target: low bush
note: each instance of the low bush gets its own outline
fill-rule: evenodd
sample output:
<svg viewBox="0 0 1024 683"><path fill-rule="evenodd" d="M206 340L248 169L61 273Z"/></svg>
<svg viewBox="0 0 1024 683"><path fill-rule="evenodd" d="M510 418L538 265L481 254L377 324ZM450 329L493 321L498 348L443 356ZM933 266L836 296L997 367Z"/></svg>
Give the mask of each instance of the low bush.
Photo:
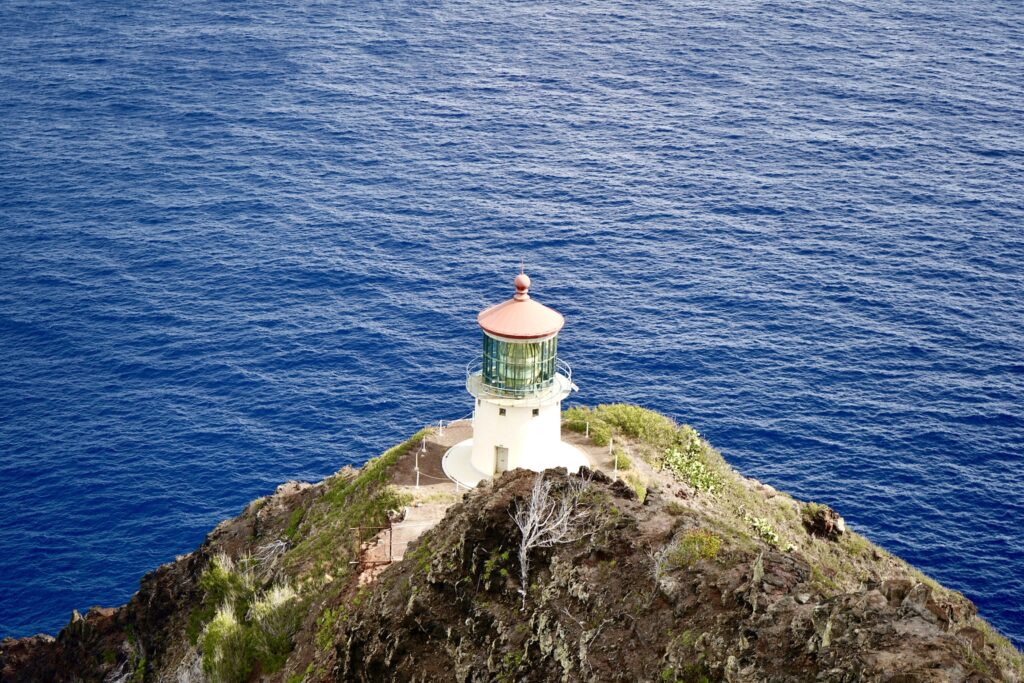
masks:
<svg viewBox="0 0 1024 683"><path fill-rule="evenodd" d="M665 505L665 511L669 514L675 517L681 516L685 514L687 510L686 506L674 500L670 500Z"/></svg>
<svg viewBox="0 0 1024 683"><path fill-rule="evenodd" d="M747 515L746 520L751 526L760 538L771 546L782 550L788 552L794 549L793 544L783 544L782 540L768 519L761 517L754 517Z"/></svg>
<svg viewBox="0 0 1024 683"><path fill-rule="evenodd" d="M284 664L293 647L293 637L298 632L305 610L304 603L293 589L284 584L272 588L254 600L250 608L248 625L254 637L256 656L265 672L273 672L279 670Z"/></svg>
<svg viewBox="0 0 1024 683"><path fill-rule="evenodd" d="M636 438L657 447L665 447L673 442L676 428L674 423L668 418L658 413L634 405L622 404L604 404L594 408L578 407L567 409L563 414L563 424L568 429L583 433L589 432L590 439L598 446L607 446L611 441L614 434L621 434Z"/></svg>
<svg viewBox="0 0 1024 683"><path fill-rule="evenodd" d="M700 560L710 560L716 558L721 548L721 539L712 532L702 529L696 529L684 533L675 547L668 552L668 561L676 568L687 568Z"/></svg>
<svg viewBox="0 0 1024 683"><path fill-rule="evenodd" d="M191 612L186 631L191 643L197 643L205 625L211 621L222 606L229 605L235 612L235 617L243 619L254 590L253 579L251 573L237 568L231 558L221 553L210 560L209 564L198 581L203 594L202 602Z"/></svg>
<svg viewBox="0 0 1024 683"><path fill-rule="evenodd" d="M630 470L633 466L632 461L621 448L615 448L613 452L613 467L621 471L624 470Z"/></svg>
<svg viewBox="0 0 1024 683"><path fill-rule="evenodd" d="M636 494L639 502L643 503L646 499L648 491L645 481L638 475L634 473L628 473L622 478L633 490Z"/></svg>
<svg viewBox="0 0 1024 683"><path fill-rule="evenodd" d="M666 447L674 442L676 434L676 425L671 419L659 413L633 405L625 404L599 405L594 411L602 421L609 425L615 432L636 438L655 446Z"/></svg>
<svg viewBox="0 0 1024 683"><path fill-rule="evenodd" d="M199 642L202 652L202 668L212 683L243 683L249 679L253 670L255 661L253 640L249 631L236 617L234 606L226 602L216 613L201 635Z"/></svg>
<svg viewBox="0 0 1024 683"><path fill-rule="evenodd" d="M722 488L722 479L719 473L710 467L705 456L705 447L698 433L692 427L682 426L677 437L677 445L667 448L663 455L663 464L677 476L687 482L695 489L700 492L715 493Z"/></svg>
<svg viewBox="0 0 1024 683"><path fill-rule="evenodd" d="M188 628L200 631L195 641L202 650L202 669L212 683L241 683L248 680L258 663L262 672L272 673L283 666L294 645L293 639L300 626L306 605L299 595L286 584L273 586L263 593L259 592L248 559L236 563L222 554L211 560L199 583L204 593L201 608L195 611ZM211 611L207 606L218 603L218 607Z"/></svg>

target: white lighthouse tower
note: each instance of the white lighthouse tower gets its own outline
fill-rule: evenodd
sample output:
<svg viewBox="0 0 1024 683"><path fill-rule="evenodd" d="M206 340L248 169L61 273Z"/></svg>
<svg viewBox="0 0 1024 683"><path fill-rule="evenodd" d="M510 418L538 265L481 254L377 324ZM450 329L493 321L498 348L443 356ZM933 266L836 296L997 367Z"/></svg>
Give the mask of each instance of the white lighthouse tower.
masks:
<svg viewBox="0 0 1024 683"><path fill-rule="evenodd" d="M442 463L445 473L460 484L471 486L511 469L522 468L540 472L547 468L563 467L572 472L591 464L583 452L561 441L561 401L575 389L569 365L557 357L558 335L565 322L560 313L532 299L529 294L530 278L524 273L515 278L516 293L513 298L483 310L476 318L483 332L483 354L467 367L466 388L475 400L472 438L455 445L445 454Z"/></svg>

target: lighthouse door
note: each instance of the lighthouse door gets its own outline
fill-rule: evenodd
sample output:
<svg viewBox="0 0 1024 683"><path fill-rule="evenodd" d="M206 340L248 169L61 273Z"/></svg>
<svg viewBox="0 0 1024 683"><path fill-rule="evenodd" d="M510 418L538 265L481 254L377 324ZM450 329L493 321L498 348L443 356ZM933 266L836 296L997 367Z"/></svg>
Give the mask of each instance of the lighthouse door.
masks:
<svg viewBox="0 0 1024 683"><path fill-rule="evenodd" d="M508 470L509 451L507 447L499 446L495 446L496 464L495 472L499 474Z"/></svg>

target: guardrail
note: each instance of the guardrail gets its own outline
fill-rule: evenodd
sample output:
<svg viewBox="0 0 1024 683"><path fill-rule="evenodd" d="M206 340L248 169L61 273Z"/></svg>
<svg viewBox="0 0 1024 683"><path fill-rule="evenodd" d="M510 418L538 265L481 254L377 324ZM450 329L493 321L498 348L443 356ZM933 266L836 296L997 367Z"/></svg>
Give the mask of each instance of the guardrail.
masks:
<svg viewBox="0 0 1024 683"><path fill-rule="evenodd" d="M467 363L466 370L467 387L479 375L479 386L492 396L513 398L533 396L549 388L557 381L558 375L562 376L567 380L568 386L572 387L572 368L568 363L560 358L554 358L554 375L549 379L522 387L507 387L488 384L483 381L483 357L479 356ZM533 368L534 364L523 364L524 367Z"/></svg>

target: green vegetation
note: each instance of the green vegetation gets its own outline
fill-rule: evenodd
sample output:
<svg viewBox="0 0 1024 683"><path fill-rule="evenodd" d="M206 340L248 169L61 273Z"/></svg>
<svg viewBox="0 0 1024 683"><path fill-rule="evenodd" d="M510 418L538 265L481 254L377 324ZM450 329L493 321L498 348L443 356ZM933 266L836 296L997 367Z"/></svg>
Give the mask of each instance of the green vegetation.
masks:
<svg viewBox="0 0 1024 683"><path fill-rule="evenodd" d="M317 620L316 644L320 651L327 651L330 647L333 641L334 629L339 617L344 612L344 608L340 606L336 608L325 608Z"/></svg>
<svg viewBox="0 0 1024 683"><path fill-rule="evenodd" d="M311 662L307 667L305 671L301 673L294 674L287 679L287 683L302 683L314 670L314 664Z"/></svg>
<svg viewBox="0 0 1024 683"><path fill-rule="evenodd" d="M305 511L304 509L300 507L293 511L290 516L288 524L283 534L290 540L293 540L297 532Z"/></svg>
<svg viewBox="0 0 1024 683"><path fill-rule="evenodd" d="M264 672L274 672L283 667L293 647L293 638L299 629L306 605L289 585L285 584L272 587L254 600L248 613L248 623L254 640L258 660Z"/></svg>
<svg viewBox="0 0 1024 683"><path fill-rule="evenodd" d="M814 502L806 502L801 507L801 518L805 525L809 525L813 523L817 517L829 509L827 505Z"/></svg>
<svg viewBox="0 0 1024 683"><path fill-rule="evenodd" d="M132 673L129 679L130 683L141 683L144 681L147 665L147 660L143 655L143 651L135 632L133 626L129 624L125 628L125 635L129 651L129 656L127 660L127 664Z"/></svg>
<svg viewBox="0 0 1024 683"><path fill-rule="evenodd" d="M428 493L413 493L410 503L427 504L440 504L451 505L461 500L462 495L457 493L445 491L435 492Z"/></svg>
<svg viewBox="0 0 1024 683"><path fill-rule="evenodd" d="M613 467L619 470L627 470L631 469L633 465L631 460L621 448L615 447L613 451Z"/></svg>
<svg viewBox="0 0 1024 683"><path fill-rule="evenodd" d="M513 683L520 679L515 674L521 666L524 660L524 653L519 650L513 650L506 653L501 662L501 668L496 676L497 683Z"/></svg>
<svg viewBox="0 0 1024 683"><path fill-rule="evenodd" d="M646 499L648 491L645 481L637 474L632 472L626 474L623 479L633 490L636 494L639 502L643 503Z"/></svg>
<svg viewBox="0 0 1024 683"><path fill-rule="evenodd" d="M665 505L665 511L672 516L676 517L684 515L687 510L686 506L674 500L670 500Z"/></svg>
<svg viewBox="0 0 1024 683"><path fill-rule="evenodd" d="M775 548L781 549L786 552L792 551L795 547L791 544L783 545L783 541L769 520L763 517L755 517L747 515L746 520L762 540Z"/></svg>
<svg viewBox="0 0 1024 683"><path fill-rule="evenodd" d="M981 631L987 644L1000 652L1007 653L1004 667L1014 674L1017 680L1024 680L1024 655L1004 636L993 628L987 621L980 617L975 617L973 625Z"/></svg>
<svg viewBox="0 0 1024 683"><path fill-rule="evenodd" d="M221 555L213 558L200 578L199 584L203 594L203 598L199 606L191 613L187 629L187 634L191 643L196 644L201 636L203 629L214 617L222 606L226 604L233 605L236 610L236 616L244 617L248 606L247 600L251 598L255 590L253 585L251 571L236 571L234 562L225 556ZM241 560L240 564L248 564L249 560Z"/></svg>
<svg viewBox="0 0 1024 683"><path fill-rule="evenodd" d="M840 586L836 581L818 566L812 564L811 569L811 583L819 592L826 596L830 596L839 590Z"/></svg>
<svg viewBox="0 0 1024 683"><path fill-rule="evenodd" d="M410 497L401 495L387 484L390 468L406 453L418 445L430 429L423 429L405 442L390 449L377 458L369 461L353 476L336 476L326 482L327 489L305 512L294 536L297 542L285 555L284 561L292 576L307 573L317 575L329 574L335 578L346 576L350 571L356 545L373 537L377 529L387 525L387 513L408 503ZM352 528L361 528L358 539L353 537Z"/></svg>
<svg viewBox="0 0 1024 683"><path fill-rule="evenodd" d="M244 627L235 616L233 607L226 605L217 611L213 619L206 627L201 637L200 644L203 653L202 662L203 671L215 683L242 683L250 678L255 662L255 656L253 644Z"/></svg>
<svg viewBox="0 0 1024 683"><path fill-rule="evenodd" d="M664 465L677 476L687 481L695 490L714 494L722 488L721 474L709 468L705 454L705 447L696 430L688 426L683 426L679 431L679 444L667 449L663 456Z"/></svg>
<svg viewBox="0 0 1024 683"><path fill-rule="evenodd" d="M697 529L685 532L675 547L668 552L667 558L671 566L682 569L688 568L700 560L711 560L716 558L721 548L721 538L706 529Z"/></svg>
<svg viewBox="0 0 1024 683"><path fill-rule="evenodd" d="M712 457L712 453L695 429L687 425L679 426L663 415L634 405L610 404L593 408L575 407L565 411L563 417L566 428L581 432L589 431L591 440L597 445L607 445L616 434L638 440L642 446L641 454L647 462L657 469L666 468L699 492L716 493L723 487L721 470L726 467L720 456ZM620 464L620 469L629 469L633 463L627 459L628 465ZM620 451L616 450L612 455L618 460Z"/></svg>
<svg viewBox="0 0 1024 683"><path fill-rule="evenodd" d="M505 580L510 574L507 567L510 566L510 551L499 547L491 552L484 563L481 579L484 586L489 586L492 577L500 577Z"/></svg>
<svg viewBox="0 0 1024 683"><path fill-rule="evenodd" d="M433 551L430 544L430 536L424 536L420 538L411 552L407 550L407 556L412 558L420 575L426 576L429 572L433 556Z"/></svg>
<svg viewBox="0 0 1024 683"><path fill-rule="evenodd" d="M622 404L599 405L595 408L575 407L565 411L563 417L566 427L579 432L586 432L589 424L590 439L598 446L605 446L609 444L613 434L623 434L651 444L666 447L674 441L676 426L670 419L658 413L634 405Z"/></svg>
<svg viewBox="0 0 1024 683"><path fill-rule="evenodd" d="M194 611L189 626L190 630L199 630L196 641L202 652L202 668L213 683L239 683L247 681L257 666L265 673L277 671L283 666L293 646L293 638L298 629L307 604L286 584L273 586L261 592L256 584L251 560L245 559L237 565L228 557L221 555L213 559L199 580L204 595L200 608ZM207 622L203 623L206 614L211 614ZM210 605L218 605L210 611Z"/></svg>

